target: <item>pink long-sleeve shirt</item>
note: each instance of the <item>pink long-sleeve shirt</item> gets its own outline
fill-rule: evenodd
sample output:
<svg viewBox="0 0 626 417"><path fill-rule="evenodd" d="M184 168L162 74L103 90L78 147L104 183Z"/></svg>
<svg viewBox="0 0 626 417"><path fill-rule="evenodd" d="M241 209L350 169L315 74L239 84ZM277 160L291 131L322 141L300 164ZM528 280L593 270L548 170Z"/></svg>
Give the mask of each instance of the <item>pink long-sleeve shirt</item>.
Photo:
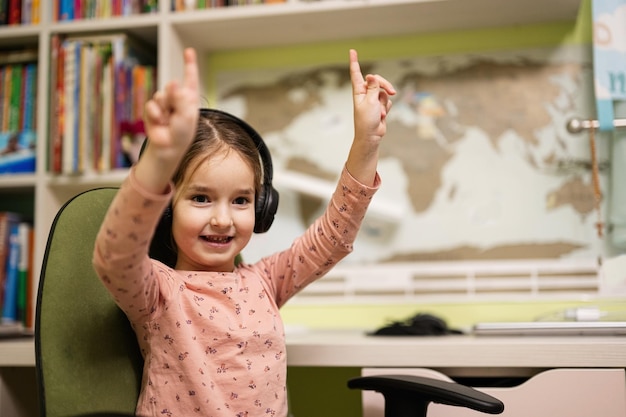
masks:
<svg viewBox="0 0 626 417"><path fill-rule="evenodd" d="M283 417L287 415L286 374L287 367L285 337L279 308L298 291L324 274L350 252L367 207L380 182L378 175L372 187L359 184L344 167L336 190L325 213L285 250L264 258L253 264L241 264L231 273L174 270L148 256L149 243L156 225L173 192L162 195L152 194L143 189L134 178L133 170L116 195L103 222L95 244L93 263L97 273L133 326L144 358L142 388L136 411L141 416L192 417L235 417L270 416Z"/></svg>

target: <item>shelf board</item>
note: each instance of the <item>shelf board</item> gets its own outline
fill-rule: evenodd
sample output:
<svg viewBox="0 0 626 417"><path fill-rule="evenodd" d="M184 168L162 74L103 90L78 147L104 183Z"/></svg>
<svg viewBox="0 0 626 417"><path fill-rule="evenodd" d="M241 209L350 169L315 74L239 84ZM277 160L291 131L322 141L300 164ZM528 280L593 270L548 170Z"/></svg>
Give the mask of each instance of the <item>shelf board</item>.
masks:
<svg viewBox="0 0 626 417"><path fill-rule="evenodd" d="M320 2L290 2L282 4L238 6L176 13L167 15L184 43L206 52L247 48L278 46L349 39L370 38L420 33L522 25L562 21L575 21L581 0L552 0L548 2L542 0L508 1L504 4L498 0L327 0Z"/></svg>
<svg viewBox="0 0 626 417"><path fill-rule="evenodd" d="M5 26L0 26L0 48L19 46L20 47L37 45L39 40L39 33L42 28L38 25L10 25Z"/></svg>
<svg viewBox="0 0 626 417"><path fill-rule="evenodd" d="M32 173L27 173L23 174L4 174L0 175L0 190L7 190L11 191L18 190L33 190L35 187L36 179L36 175Z"/></svg>
<svg viewBox="0 0 626 417"><path fill-rule="evenodd" d="M90 188L105 187L118 187L127 176L129 171L126 169L117 169L106 173L88 173L81 175L53 175L49 174L47 178L47 182L50 187L57 187L81 189L85 190Z"/></svg>
<svg viewBox="0 0 626 417"><path fill-rule="evenodd" d="M34 338L30 337L25 338L8 338L0 340L0 367L31 367L35 365L35 355Z"/></svg>
<svg viewBox="0 0 626 417"><path fill-rule="evenodd" d="M86 35L113 32L122 32L131 34L147 43L156 47L159 21L159 16L154 14L142 14L130 16L120 16L103 19L93 19L77 20L62 22L55 22L50 25L50 33L56 33L78 35Z"/></svg>

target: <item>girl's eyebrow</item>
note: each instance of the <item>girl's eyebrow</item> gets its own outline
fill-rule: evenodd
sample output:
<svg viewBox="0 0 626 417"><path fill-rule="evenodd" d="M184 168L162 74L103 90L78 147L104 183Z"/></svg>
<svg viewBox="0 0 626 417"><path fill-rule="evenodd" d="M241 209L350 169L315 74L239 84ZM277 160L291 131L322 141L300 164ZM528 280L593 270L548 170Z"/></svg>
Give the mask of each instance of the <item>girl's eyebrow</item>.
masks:
<svg viewBox="0 0 626 417"><path fill-rule="evenodd" d="M191 184L188 188L188 192L195 193L207 193L213 191L214 191L214 189L208 186L197 184ZM252 188L243 188L235 191L237 194L248 195L254 195L256 191Z"/></svg>

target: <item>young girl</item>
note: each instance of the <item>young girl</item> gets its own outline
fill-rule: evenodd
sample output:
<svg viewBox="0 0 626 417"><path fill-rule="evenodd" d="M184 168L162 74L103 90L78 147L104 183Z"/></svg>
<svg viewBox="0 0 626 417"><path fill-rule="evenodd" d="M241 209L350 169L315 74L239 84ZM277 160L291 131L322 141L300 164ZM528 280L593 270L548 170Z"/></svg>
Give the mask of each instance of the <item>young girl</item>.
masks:
<svg viewBox="0 0 626 417"><path fill-rule="evenodd" d="M324 214L286 250L266 257L254 264L236 264L235 259L249 241L254 231L263 231L255 213L259 197L268 198L263 191L263 168L257 148L248 131L233 122L234 118L217 111L199 111L199 84L195 52L190 48L184 52L185 71L182 83L170 82L146 104L144 120L149 142L139 161L134 165L111 205L96 241L93 262L98 275L128 317L136 333L145 362L141 392L136 411L138 415L182 417L287 416L285 334L278 310L290 297L325 273L350 252L367 207L380 182L376 169L380 142L386 131L386 116L391 107L389 96L396 92L390 83L378 75L362 75L355 51L350 50L350 73L353 89L354 139L336 190ZM151 239L165 209L171 211L171 233L176 256L174 269L148 256Z"/></svg>

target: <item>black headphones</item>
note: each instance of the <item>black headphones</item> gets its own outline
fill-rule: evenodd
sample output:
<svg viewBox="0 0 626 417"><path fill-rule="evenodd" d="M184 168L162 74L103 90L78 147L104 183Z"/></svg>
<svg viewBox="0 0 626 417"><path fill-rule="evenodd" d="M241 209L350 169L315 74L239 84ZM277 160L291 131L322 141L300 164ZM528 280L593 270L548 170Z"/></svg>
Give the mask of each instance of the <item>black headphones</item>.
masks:
<svg viewBox="0 0 626 417"><path fill-rule="evenodd" d="M245 131L253 141L259 153L263 166L263 182L255 202L255 218L254 233L264 233L268 231L274 220L278 207L279 195L276 189L272 186L273 166L270 152L259 133L243 120L229 113L216 109L200 108L200 116L209 117L212 113L233 122ZM171 204L164 212L162 217L157 226L150 247L150 256L173 268L177 258L176 252L172 245L171 227L172 223ZM148 139L147 137L142 146L140 156L147 144Z"/></svg>

